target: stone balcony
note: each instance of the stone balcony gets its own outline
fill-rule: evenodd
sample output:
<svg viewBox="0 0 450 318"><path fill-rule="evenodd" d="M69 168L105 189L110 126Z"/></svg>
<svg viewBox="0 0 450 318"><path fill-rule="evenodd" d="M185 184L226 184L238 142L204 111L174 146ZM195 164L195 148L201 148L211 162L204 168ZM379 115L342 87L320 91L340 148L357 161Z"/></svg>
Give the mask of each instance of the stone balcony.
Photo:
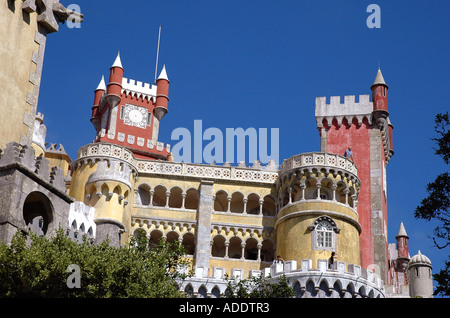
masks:
<svg viewBox="0 0 450 318"><path fill-rule="evenodd" d="M286 264L274 264L262 270L250 270L248 277L245 277L243 268L232 268L229 280L238 280L261 276L261 275L276 282L283 274L289 279L289 283L294 290L297 298L385 298L385 293L383 283L379 275L368 269L361 268L361 266L337 261L337 269L329 269L327 260L321 258L317 262L317 267L312 267L312 259L305 259L300 261L300 267L297 266L297 261L292 260L284 262ZM195 268L194 275L180 283L180 290L187 291L200 298L205 297L217 297L225 291L228 282L225 278L225 269L220 267L213 267L211 276L205 277L203 268Z"/></svg>
<svg viewBox="0 0 450 318"><path fill-rule="evenodd" d="M282 164L280 170L280 174L281 176L293 170L314 169L319 169L319 170L324 168L328 170L339 171L339 172L357 176L357 168L354 162L345 157L336 154L316 152L309 153L305 153L293 156L285 160Z"/></svg>

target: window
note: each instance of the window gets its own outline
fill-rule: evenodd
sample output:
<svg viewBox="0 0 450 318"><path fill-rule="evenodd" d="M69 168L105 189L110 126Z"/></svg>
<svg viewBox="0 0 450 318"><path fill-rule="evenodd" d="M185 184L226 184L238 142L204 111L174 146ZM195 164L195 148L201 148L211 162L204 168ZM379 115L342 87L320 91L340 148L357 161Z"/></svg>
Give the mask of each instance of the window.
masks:
<svg viewBox="0 0 450 318"><path fill-rule="evenodd" d="M123 105L121 106L120 107L120 119L123 119L124 117L124 110L125 106Z"/></svg>
<svg viewBox="0 0 450 318"><path fill-rule="evenodd" d="M317 224L316 229L316 247L318 248L331 249L333 246L333 231L332 227L330 223L326 221L321 221Z"/></svg>
<svg viewBox="0 0 450 318"><path fill-rule="evenodd" d="M151 115L152 115L149 111L147 118L147 126L151 126Z"/></svg>
<svg viewBox="0 0 450 318"><path fill-rule="evenodd" d="M318 250L335 251L336 249L337 236L340 232L340 228L338 228L335 222L330 217L326 216L321 216L314 221L308 228L311 232L311 244L313 250Z"/></svg>

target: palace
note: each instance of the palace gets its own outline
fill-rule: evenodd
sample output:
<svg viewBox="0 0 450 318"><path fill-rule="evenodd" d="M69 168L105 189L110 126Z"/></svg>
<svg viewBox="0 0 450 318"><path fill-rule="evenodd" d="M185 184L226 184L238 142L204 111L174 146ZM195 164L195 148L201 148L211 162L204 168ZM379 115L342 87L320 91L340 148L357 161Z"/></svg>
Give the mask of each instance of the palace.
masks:
<svg viewBox="0 0 450 318"><path fill-rule="evenodd" d="M279 167L274 159L264 166L260 162L219 165L181 162L172 154L170 146L157 138L169 108L169 77L165 65L154 83L141 82L130 78L119 54L113 62L107 80L99 74L100 82L95 90L90 120L94 126L93 141L81 146L73 162L62 145L46 144L46 129L43 115L36 110L47 34L58 31L58 21L83 18L60 5L59 0L23 1L6 0L0 4L0 40L5 49L0 52L0 109L3 115L0 130L0 238L8 244L17 229L33 231L51 237L59 227L65 228L72 239L79 241L86 235L94 245L108 238L115 247L128 244L132 236L145 236L151 245L163 238L170 242L178 240L185 248L195 276L179 282L180 289L199 297L219 297L226 287L225 275L239 280L257 275L271 276L275 280L284 273L299 297L309 298L320 297L432 297L431 261L420 253L410 258L406 230L401 223L396 244L388 244L387 224L388 212L386 171L393 154L393 128L388 109L388 87L379 68L369 95L349 96L316 97L315 102L315 117L319 134L320 152L305 152L285 159ZM331 267L329 260L333 251L339 256ZM344 156L344 151L352 145L353 157ZM279 254L285 262L273 263Z"/></svg>

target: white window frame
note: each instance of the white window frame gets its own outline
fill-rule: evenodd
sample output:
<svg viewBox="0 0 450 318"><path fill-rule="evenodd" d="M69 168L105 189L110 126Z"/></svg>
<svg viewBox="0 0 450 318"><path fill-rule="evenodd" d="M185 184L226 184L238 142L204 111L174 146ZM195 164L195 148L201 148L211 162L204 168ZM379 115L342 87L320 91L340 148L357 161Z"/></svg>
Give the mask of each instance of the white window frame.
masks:
<svg viewBox="0 0 450 318"><path fill-rule="evenodd" d="M307 228L311 230L311 237L312 249L315 250L336 251L337 241L337 234L339 234L340 230L336 225L336 224L330 217L326 216L322 216L318 218Z"/></svg>

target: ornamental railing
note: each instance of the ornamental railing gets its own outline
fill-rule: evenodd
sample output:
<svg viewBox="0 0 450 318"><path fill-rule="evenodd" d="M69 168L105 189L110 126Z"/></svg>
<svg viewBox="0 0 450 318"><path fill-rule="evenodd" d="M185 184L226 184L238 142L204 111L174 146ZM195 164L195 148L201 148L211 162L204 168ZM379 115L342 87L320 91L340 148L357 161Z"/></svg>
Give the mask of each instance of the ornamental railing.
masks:
<svg viewBox="0 0 450 318"><path fill-rule="evenodd" d="M335 168L347 171L357 176L357 167L353 161L343 156L335 154L316 152L310 153L305 153L293 156L283 162L280 169L280 174L294 169L309 168L316 166L320 167L331 168Z"/></svg>
<svg viewBox="0 0 450 318"><path fill-rule="evenodd" d="M117 145L106 143L93 143L79 148L78 155L75 165L80 161L89 157L104 158L106 159L111 158L119 159L129 163L136 169L138 173L147 174L169 175L187 177L207 179L215 179L273 184L278 179L278 166L271 162L265 166L261 166L258 162L251 167L247 167L242 163L237 166L215 165L186 163L151 160L143 160L135 158L131 151L123 147Z"/></svg>

